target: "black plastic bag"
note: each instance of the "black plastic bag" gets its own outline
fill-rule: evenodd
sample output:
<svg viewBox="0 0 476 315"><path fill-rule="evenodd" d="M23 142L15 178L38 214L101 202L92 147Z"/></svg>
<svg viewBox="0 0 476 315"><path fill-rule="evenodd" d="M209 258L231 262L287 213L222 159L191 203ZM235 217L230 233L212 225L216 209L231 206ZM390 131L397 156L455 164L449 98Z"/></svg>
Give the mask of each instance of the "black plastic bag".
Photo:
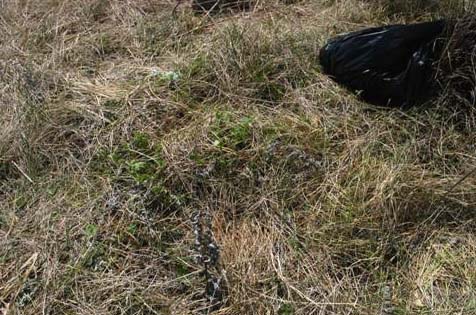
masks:
<svg viewBox="0 0 476 315"><path fill-rule="evenodd" d="M366 101L372 104L407 107L423 101L428 97L433 76L433 69L432 65L437 52L435 41L445 29L445 20L408 25L393 25L366 29L340 36L329 41L320 51L320 60L324 73L328 74L337 82L358 93Z"/></svg>

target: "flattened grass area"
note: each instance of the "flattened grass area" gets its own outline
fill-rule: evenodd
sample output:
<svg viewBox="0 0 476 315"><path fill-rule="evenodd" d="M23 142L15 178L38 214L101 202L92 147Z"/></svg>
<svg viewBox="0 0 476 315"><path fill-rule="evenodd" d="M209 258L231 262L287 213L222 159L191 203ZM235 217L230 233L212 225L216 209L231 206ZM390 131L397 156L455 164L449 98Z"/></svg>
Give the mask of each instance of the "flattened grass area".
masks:
<svg viewBox="0 0 476 315"><path fill-rule="evenodd" d="M456 1L367 1L361 0L256 2L250 11L196 16L184 3L173 16L174 3L149 0L93 0L63 1L9 0L0 2L0 314L472 314L476 314L476 226L475 121L474 110L441 100L405 112L367 105L320 73L318 51L329 37L341 32L387 23L420 21L454 12Z"/></svg>

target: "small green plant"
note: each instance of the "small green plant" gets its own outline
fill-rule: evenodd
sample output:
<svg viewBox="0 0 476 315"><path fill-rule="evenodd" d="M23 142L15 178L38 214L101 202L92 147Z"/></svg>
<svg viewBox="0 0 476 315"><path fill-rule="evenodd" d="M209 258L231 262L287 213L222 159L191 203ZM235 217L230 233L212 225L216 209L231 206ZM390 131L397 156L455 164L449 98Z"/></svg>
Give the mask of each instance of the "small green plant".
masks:
<svg viewBox="0 0 476 315"><path fill-rule="evenodd" d="M145 133L138 132L134 134L132 140L132 148L139 150L145 151L150 149L150 137L149 135Z"/></svg>
<svg viewBox="0 0 476 315"><path fill-rule="evenodd" d="M93 238L97 235L98 231L98 226L94 224L87 224L84 229L84 232L87 237L91 239L92 238Z"/></svg>
<svg viewBox="0 0 476 315"><path fill-rule="evenodd" d="M289 304L285 304L281 305L278 311L278 314L281 315L293 315L294 313L294 309L293 305Z"/></svg>
<svg viewBox="0 0 476 315"><path fill-rule="evenodd" d="M240 150L246 148L249 143L252 132L253 117L243 117L237 121L227 112L217 112L215 115L215 121L211 130L213 138L213 145L220 148L228 148L236 150Z"/></svg>
<svg viewBox="0 0 476 315"><path fill-rule="evenodd" d="M115 109L119 108L123 105L123 101L116 99L107 99L103 104L104 107L108 109Z"/></svg>
<svg viewBox="0 0 476 315"><path fill-rule="evenodd" d="M81 267L82 267L94 270L104 270L107 266L107 262L105 261L106 253L106 248L104 244L99 242L95 242L94 244L86 248L83 258L81 262Z"/></svg>
<svg viewBox="0 0 476 315"><path fill-rule="evenodd" d="M137 233L138 229L138 225L134 223L132 223L128 225L127 229L128 233L132 234L130 235L135 235Z"/></svg>
<svg viewBox="0 0 476 315"><path fill-rule="evenodd" d="M184 276L190 273L190 271L188 267L181 259L177 259L176 262L176 272L178 277Z"/></svg>

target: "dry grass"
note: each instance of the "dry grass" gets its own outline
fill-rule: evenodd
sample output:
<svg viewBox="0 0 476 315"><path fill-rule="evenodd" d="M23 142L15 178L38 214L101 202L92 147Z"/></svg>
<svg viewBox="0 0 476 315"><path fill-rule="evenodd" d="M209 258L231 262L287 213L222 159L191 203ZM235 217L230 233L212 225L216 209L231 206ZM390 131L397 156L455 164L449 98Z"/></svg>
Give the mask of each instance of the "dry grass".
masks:
<svg viewBox="0 0 476 315"><path fill-rule="evenodd" d="M195 15L184 5L172 16L173 3L148 0L133 1L103 0L58 1L0 0L0 263L0 314L476 314L475 233L476 180L474 151L476 142L472 110L444 97L431 104L405 112L376 108L362 103L320 73L316 54L324 42L336 33L384 23L420 20L449 13L450 1L395 2L354 0L282 2L255 2L249 12L208 16Z"/></svg>

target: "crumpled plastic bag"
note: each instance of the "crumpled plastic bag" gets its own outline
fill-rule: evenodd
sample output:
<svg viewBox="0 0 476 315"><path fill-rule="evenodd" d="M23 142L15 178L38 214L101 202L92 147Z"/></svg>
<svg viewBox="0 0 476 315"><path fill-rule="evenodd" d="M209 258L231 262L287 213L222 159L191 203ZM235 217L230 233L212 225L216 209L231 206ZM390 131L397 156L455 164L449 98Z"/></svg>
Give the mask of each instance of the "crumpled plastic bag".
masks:
<svg viewBox="0 0 476 315"><path fill-rule="evenodd" d="M444 31L446 22L442 20L437 21L406 25L393 25L370 28L342 35L332 39L320 50L320 61L324 73L330 75L332 79L360 95L363 99L369 103L386 106L395 106L406 107L420 103L427 99L433 79L433 63L438 50L435 41Z"/></svg>

